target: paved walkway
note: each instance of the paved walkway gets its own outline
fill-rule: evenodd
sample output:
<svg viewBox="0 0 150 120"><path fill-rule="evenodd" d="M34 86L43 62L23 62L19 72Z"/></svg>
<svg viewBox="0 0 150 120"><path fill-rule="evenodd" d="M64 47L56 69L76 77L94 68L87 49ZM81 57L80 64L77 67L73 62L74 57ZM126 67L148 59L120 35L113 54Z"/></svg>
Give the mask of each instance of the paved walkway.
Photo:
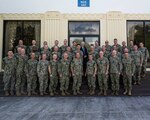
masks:
<svg viewBox="0 0 150 120"><path fill-rule="evenodd" d="M0 120L150 120L150 97L147 96L143 97L145 96L141 97L0 97Z"/></svg>

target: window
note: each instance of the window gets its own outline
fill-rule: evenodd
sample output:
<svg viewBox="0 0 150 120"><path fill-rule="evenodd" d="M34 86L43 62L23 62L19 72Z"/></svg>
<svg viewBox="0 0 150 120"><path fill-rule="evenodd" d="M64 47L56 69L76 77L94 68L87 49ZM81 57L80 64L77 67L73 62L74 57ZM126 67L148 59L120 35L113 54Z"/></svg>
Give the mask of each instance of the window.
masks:
<svg viewBox="0 0 150 120"><path fill-rule="evenodd" d="M19 45L18 44L18 42L21 38L26 46L30 46L31 44L31 42L34 38L37 42L37 45L41 46L40 45L40 41L41 29L41 25L40 21L21 21L23 20L16 21L10 20L8 21L4 21L4 32L3 47L4 45L3 50L3 57L6 56L8 50L14 50L15 46Z"/></svg>
<svg viewBox="0 0 150 120"><path fill-rule="evenodd" d="M139 45L140 41L141 43L142 41L149 50L150 52L150 21L142 20L137 21L139 20L130 20L128 21L127 22L127 38L128 44L130 40L133 40L135 44Z"/></svg>
<svg viewBox="0 0 150 120"><path fill-rule="evenodd" d="M72 42L75 40L88 42L86 43L90 44L94 44L95 41L99 41L100 35L100 21L69 21L68 26L68 33L69 45L72 45Z"/></svg>

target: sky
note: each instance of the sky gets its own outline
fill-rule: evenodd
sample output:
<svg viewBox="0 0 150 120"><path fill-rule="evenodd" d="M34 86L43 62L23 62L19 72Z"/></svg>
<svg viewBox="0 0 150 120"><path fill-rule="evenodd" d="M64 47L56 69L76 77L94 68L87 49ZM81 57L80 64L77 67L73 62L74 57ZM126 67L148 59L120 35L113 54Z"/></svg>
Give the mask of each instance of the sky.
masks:
<svg viewBox="0 0 150 120"><path fill-rule="evenodd" d="M0 0L0 13L43 13L47 11L58 11L62 13L105 13L111 11L120 11L124 13L150 13L150 0L90 0L90 7L78 7L77 4L78 0Z"/></svg>

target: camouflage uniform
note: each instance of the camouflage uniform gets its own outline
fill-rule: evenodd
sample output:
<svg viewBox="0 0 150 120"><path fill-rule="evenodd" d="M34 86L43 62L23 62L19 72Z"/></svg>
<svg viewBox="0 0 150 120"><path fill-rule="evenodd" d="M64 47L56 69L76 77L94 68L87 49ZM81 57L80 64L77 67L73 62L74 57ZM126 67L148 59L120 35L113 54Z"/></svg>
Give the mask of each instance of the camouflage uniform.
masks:
<svg viewBox="0 0 150 120"><path fill-rule="evenodd" d="M68 55L68 59L71 64L72 58L73 60L73 56L72 52L66 52ZM63 60L63 57L62 58Z"/></svg>
<svg viewBox="0 0 150 120"><path fill-rule="evenodd" d="M98 54L101 49L101 47L99 46L95 46L95 50Z"/></svg>
<svg viewBox="0 0 150 120"><path fill-rule="evenodd" d="M89 52L89 55L90 53L93 57L93 61L94 59L96 61L98 58L98 52L97 51L91 52L93 51Z"/></svg>
<svg viewBox="0 0 150 120"><path fill-rule="evenodd" d="M40 47L40 52L44 51L44 47L42 47L41 49ZM48 51L51 51L50 47L49 49L48 47Z"/></svg>
<svg viewBox="0 0 150 120"><path fill-rule="evenodd" d="M139 51L141 51L143 57L143 61L141 71L141 72L144 76L146 72L147 60L149 56L149 52L147 48L145 47L141 48L139 48Z"/></svg>
<svg viewBox="0 0 150 120"><path fill-rule="evenodd" d="M44 92L45 94L46 92L46 90L48 86L48 76L49 78L48 73L48 67L49 63L46 59L45 61L41 60L40 60L37 65L37 71L39 79L40 89L39 87L40 93L42 96Z"/></svg>
<svg viewBox="0 0 150 120"><path fill-rule="evenodd" d="M96 84L95 86L96 77L93 76L93 75L95 72L96 67L96 63L93 59L92 61L88 61L87 64L86 72L88 81L88 85L91 91L94 90L95 90Z"/></svg>
<svg viewBox="0 0 150 120"><path fill-rule="evenodd" d="M77 48L76 46L72 46L71 48L73 53L76 53L74 52L78 49Z"/></svg>
<svg viewBox="0 0 150 120"><path fill-rule="evenodd" d="M51 56L51 52L49 50L45 51L43 51L45 50L41 51L41 55L44 54L46 54L46 59L49 61L51 57L52 60Z"/></svg>
<svg viewBox="0 0 150 120"><path fill-rule="evenodd" d="M111 51L111 46L109 45L105 45L106 50L109 54Z"/></svg>
<svg viewBox="0 0 150 120"><path fill-rule="evenodd" d="M122 60L122 64L123 68L122 71L123 79L124 87L126 91L127 93L127 91L131 91L132 87L132 76L134 73L135 68L134 65L133 61L131 57L127 57L129 58L123 58Z"/></svg>
<svg viewBox="0 0 150 120"><path fill-rule="evenodd" d="M17 62L16 73L16 86L15 84L16 90L19 94L20 92L20 87L21 89L21 93L25 94L24 93L24 89L26 82L25 66L26 62L27 64L28 58L25 54L24 56L19 55L17 58Z"/></svg>
<svg viewBox="0 0 150 120"><path fill-rule="evenodd" d="M140 76L141 72L141 66L143 57L142 59L142 53L139 51L135 52L134 50L131 54L132 59L134 60L135 68L135 72L133 77L134 83L134 84L138 83L136 84L140 84L141 78Z"/></svg>
<svg viewBox="0 0 150 120"><path fill-rule="evenodd" d="M28 93L32 92L30 91L35 92L35 90L37 86L37 65L38 61L36 60L29 59L26 65L25 66L25 70L27 78L27 89Z"/></svg>
<svg viewBox="0 0 150 120"><path fill-rule="evenodd" d="M69 60L67 60L61 59L61 60L58 65L59 66L58 69L59 74L63 75L62 76L60 79L60 90L63 91L67 91L69 86L69 82L70 70L70 64Z"/></svg>
<svg viewBox="0 0 150 120"><path fill-rule="evenodd" d="M60 50L62 55L65 51L66 52L68 46L66 45L67 46L63 45L60 47Z"/></svg>
<svg viewBox="0 0 150 120"><path fill-rule="evenodd" d="M17 45L14 50L15 53L17 53L17 49L20 47L25 49L25 52L27 47L24 45Z"/></svg>
<svg viewBox="0 0 150 120"><path fill-rule="evenodd" d="M53 93L54 91L55 93L58 83L58 62L56 61L51 60L49 66L50 64L51 73L50 78L49 91Z"/></svg>
<svg viewBox="0 0 150 120"><path fill-rule="evenodd" d="M56 54L57 56L57 58L58 62L61 58L61 53L59 52L54 52L56 51L52 52L50 56L50 60L54 59L53 58L53 55Z"/></svg>
<svg viewBox="0 0 150 120"><path fill-rule="evenodd" d="M120 74L118 73L121 73L122 67L122 65L120 60L117 56L115 57L110 57L110 71L111 85L113 93L114 95L114 92L117 96L119 89L119 80Z"/></svg>
<svg viewBox="0 0 150 120"><path fill-rule="evenodd" d="M28 50L28 54L30 54L32 52L39 52L39 47L37 46L32 46L34 45L30 46L29 46Z"/></svg>
<svg viewBox="0 0 150 120"><path fill-rule="evenodd" d="M10 91L8 90L14 91L15 82L15 78L16 66L16 58L14 57L10 59L7 57L6 56L3 60L4 75L3 77L4 85L4 91Z"/></svg>
<svg viewBox="0 0 150 120"><path fill-rule="evenodd" d="M107 58L105 57L101 58L103 59L99 58L98 58L96 62L97 64L97 70L98 80L99 88L101 91L105 90L103 91L107 91L108 87L107 81L108 77L108 75L106 75L106 70L108 73L107 68L109 64L109 62Z"/></svg>
<svg viewBox="0 0 150 120"><path fill-rule="evenodd" d="M121 52L121 45L119 44L115 45L112 45L112 52L114 48L114 46L116 46L116 50L117 52Z"/></svg>
<svg viewBox="0 0 150 120"><path fill-rule="evenodd" d="M83 64L81 59L79 59L79 60L75 58L71 63L71 67L74 72L73 81L73 89L72 87L73 91L75 91L79 92L82 82L83 68Z"/></svg>
<svg viewBox="0 0 150 120"><path fill-rule="evenodd" d="M129 53L132 53L134 50L134 46L129 45L128 47Z"/></svg>

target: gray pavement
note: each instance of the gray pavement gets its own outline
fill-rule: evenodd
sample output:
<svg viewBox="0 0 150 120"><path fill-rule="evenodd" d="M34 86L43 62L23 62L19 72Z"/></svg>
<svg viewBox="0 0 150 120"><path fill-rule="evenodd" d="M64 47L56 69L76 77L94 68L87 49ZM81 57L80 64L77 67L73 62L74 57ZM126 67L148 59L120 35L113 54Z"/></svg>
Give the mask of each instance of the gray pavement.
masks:
<svg viewBox="0 0 150 120"><path fill-rule="evenodd" d="M150 120L150 97L147 96L143 97L145 96L141 97L0 97L0 120Z"/></svg>

